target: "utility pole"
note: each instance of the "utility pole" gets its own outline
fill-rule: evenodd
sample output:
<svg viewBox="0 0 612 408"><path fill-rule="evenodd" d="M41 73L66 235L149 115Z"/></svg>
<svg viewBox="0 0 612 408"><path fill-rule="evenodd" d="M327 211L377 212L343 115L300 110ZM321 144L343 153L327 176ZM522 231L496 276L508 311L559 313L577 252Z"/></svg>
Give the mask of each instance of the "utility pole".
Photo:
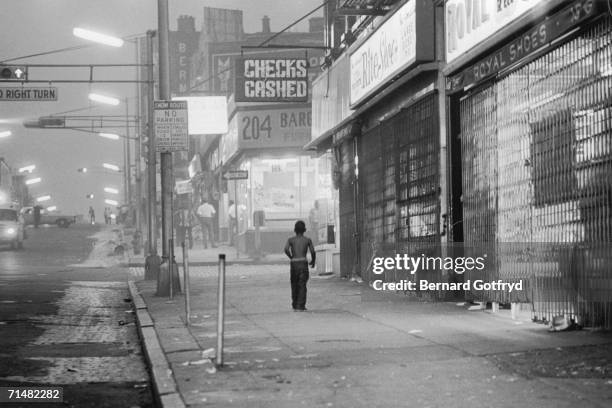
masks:
<svg viewBox="0 0 612 408"><path fill-rule="evenodd" d="M131 205L132 201L131 192L131 148L130 143L129 120L129 101L127 97L124 99L125 105L126 125L125 146L126 164L124 169L125 173L126 187L126 203L130 209L131 214Z"/></svg>
<svg viewBox="0 0 612 408"><path fill-rule="evenodd" d="M149 30L146 36L147 60L147 78L148 82L147 91L147 135L148 139L147 148L147 217L148 233L147 237L148 249L148 253L145 262L145 280L157 280L159 276L161 260L157 252L157 198L156 187L157 167L155 135L153 121L154 82L153 61L153 38L156 32Z"/></svg>
<svg viewBox="0 0 612 408"><path fill-rule="evenodd" d="M170 245L173 235L172 205L173 193L173 165L171 152L160 152L161 179L162 232L162 260L167 263L168 268L161 268L157 282L157 296L168 296L172 292L177 293L180 291L180 287L177 269L175 274L174 260L172 255L173 249ZM168 0L158 0L159 81L159 96L160 100L170 100L170 93L169 58L169 31ZM177 289L170 290L170 284L171 280Z"/></svg>

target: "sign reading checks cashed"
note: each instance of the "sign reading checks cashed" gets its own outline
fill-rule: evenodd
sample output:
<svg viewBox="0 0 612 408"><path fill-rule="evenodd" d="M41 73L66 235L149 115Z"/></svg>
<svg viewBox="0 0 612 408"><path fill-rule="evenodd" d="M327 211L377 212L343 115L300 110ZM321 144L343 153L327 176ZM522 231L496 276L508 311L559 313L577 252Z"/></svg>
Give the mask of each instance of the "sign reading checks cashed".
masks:
<svg viewBox="0 0 612 408"><path fill-rule="evenodd" d="M308 98L308 60L292 58L238 58L236 62L235 89L235 102L306 102Z"/></svg>

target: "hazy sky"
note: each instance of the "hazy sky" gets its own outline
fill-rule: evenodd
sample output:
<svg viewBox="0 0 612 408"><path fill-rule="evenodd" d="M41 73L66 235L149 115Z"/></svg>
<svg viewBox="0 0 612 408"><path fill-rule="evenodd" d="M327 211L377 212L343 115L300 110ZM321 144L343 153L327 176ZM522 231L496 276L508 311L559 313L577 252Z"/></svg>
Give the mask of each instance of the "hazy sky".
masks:
<svg viewBox="0 0 612 408"><path fill-rule="evenodd" d="M24 128L20 123L25 119L83 108L89 109L67 114L78 115L125 115L124 104L117 107L99 106L88 101L87 94L94 90L124 98L131 98L129 109L134 112L135 86L112 84L51 84L58 88L58 102L0 102L0 130L10 129L13 134L10 138L0 139L0 155L14 168L34 163L37 167L36 174L44 180L30 189L33 195L51 194L54 199L48 203L57 205L62 212L86 214L88 206L93 204L99 219L103 211L103 187L114 186L121 190L121 177L100 171L83 175L75 170L80 167L99 167L104 161L123 165L122 143L105 139L92 134L67 130L41 130ZM3 0L0 15L0 61L46 51L87 44L72 35L73 27L82 26L122 37L144 33L157 27L157 0ZM205 6L243 10L245 32L261 31L261 18L266 15L270 16L272 31L278 31L322 3L317 0L169 0L171 29L176 29L176 20L179 15L193 15L196 19L196 29L201 30L203 10ZM128 42L122 49L102 46L93 46L82 50L62 52L18 61L33 64L94 64L135 62L135 46ZM73 71L47 69L30 70L30 79L58 79L67 75L74 78L87 78L88 72L83 70ZM96 78L107 79L125 75L130 79L136 78L131 71L100 71ZM91 191L97 196L93 201L84 198ZM305 22L298 26L301 32L308 30ZM44 86L47 84L33 84L29 86ZM123 129L116 129L117 133L123 133Z"/></svg>

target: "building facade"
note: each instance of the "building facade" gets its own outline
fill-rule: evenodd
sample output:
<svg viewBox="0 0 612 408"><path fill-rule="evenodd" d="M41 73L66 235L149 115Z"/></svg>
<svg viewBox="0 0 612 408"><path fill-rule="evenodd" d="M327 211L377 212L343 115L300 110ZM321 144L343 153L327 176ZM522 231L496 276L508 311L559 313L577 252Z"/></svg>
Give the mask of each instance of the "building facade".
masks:
<svg viewBox="0 0 612 408"><path fill-rule="evenodd" d="M399 1L383 16L370 19L361 18L361 25L369 28L357 32L355 41L339 56L315 82L313 92L313 134L308 147L320 150L331 148L335 160L334 183L339 195L340 240L341 244L340 259L341 275L360 277L369 282L374 278L370 267L372 256L389 256L408 251L408 246L417 243L431 243L430 250L439 251L441 239L440 152L440 135L444 112L440 110L444 91L437 54L439 46L435 41L436 18L442 17L431 1ZM386 281L397 279L396 271L389 271Z"/></svg>
<svg viewBox="0 0 612 408"><path fill-rule="evenodd" d="M338 0L328 17L328 40L333 46L324 71L314 82L312 139L307 147L319 150L334 149L333 184L338 190L340 205L340 242L352 242L341 247L341 272L345 277L356 276L372 281L372 258L406 252L450 257L489 252L489 259L484 272L460 274L440 272L433 280L463 281L467 279L523 281L527 289L511 294L499 291L464 292L466 299L493 302L529 304L535 318L549 321L558 314L571 317L582 324L612 326L612 279L604 266L610 264L612 176L610 17L604 1L529 1L513 2L452 0L442 1L376 1L375 5ZM407 63L391 51L414 42L421 48ZM349 25L341 21L342 36L336 36L339 14L359 15L354 7L371 7ZM396 270L387 270L383 279L395 281L404 277ZM433 31L423 31L418 22L425 22ZM425 39L434 38L427 55ZM429 293L432 298L444 298L444 293ZM402 15L402 25L394 22L395 15ZM417 21L408 29L407 21ZM399 38L395 46L392 33Z"/></svg>
<svg viewBox="0 0 612 408"><path fill-rule="evenodd" d="M528 1L501 7L495 1L484 2L471 31L466 32L462 22L468 17L465 1L449 0L446 4L446 54L449 94L451 168L456 170L452 177L451 233L454 240L471 243L484 242L497 248L497 261L486 273L487 278L529 282L529 288L512 297L498 292L471 294L484 300L530 302L536 318L546 320L558 315L566 315L586 324L612 324L612 276L603 269L611 262L612 220L612 145L610 121L611 107L611 19L603 1Z"/></svg>

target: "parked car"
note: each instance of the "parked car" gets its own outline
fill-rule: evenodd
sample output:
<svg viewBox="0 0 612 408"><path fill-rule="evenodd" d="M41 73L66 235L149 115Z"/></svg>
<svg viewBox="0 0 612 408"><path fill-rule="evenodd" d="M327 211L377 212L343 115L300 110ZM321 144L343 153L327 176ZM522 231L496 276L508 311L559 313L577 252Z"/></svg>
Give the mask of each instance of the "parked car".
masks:
<svg viewBox="0 0 612 408"><path fill-rule="evenodd" d="M76 222L77 216L71 215L66 215L48 212L41 208L40 219L39 224L54 224L60 227L64 228L68 228L72 224ZM21 212L24 219L25 225L34 225L34 207L29 206L21 208Z"/></svg>
<svg viewBox="0 0 612 408"><path fill-rule="evenodd" d="M9 243L12 249L23 248L23 242L25 238L25 232L23 216L15 208L0 208L0 243L4 244Z"/></svg>

